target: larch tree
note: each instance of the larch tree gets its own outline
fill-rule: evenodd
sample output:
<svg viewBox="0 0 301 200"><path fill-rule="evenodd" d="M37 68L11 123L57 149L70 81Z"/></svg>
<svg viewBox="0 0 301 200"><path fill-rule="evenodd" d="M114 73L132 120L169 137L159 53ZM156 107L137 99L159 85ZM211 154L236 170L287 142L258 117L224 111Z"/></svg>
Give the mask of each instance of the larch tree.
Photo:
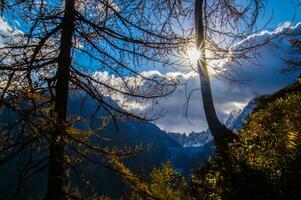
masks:
<svg viewBox="0 0 301 200"><path fill-rule="evenodd" d="M194 58L187 58L193 60L198 56L197 67L192 69L199 74L204 113L210 130L213 136L217 154L221 157L229 173L235 179L235 174L232 173L232 166L228 159L228 144L237 138L237 135L227 128L218 118L215 108L211 87L209 73L209 66L215 71L215 75L221 78L233 81L235 80L232 76L231 69L226 70L220 67L223 62L231 60L231 62L240 63L241 59L247 59L257 57L256 49L262 46L269 44L270 41L264 41L261 43L241 45L241 42L245 40L251 35L260 31L256 26L256 19L260 16L260 12L263 8L263 2L259 0L238 1L232 0L207 0L183 1L182 2L194 11L194 28L195 38L194 36L195 49L192 53ZM149 183L141 181L142 184L137 184L137 180L125 175L125 178L134 190L143 195L156 199L149 190ZM184 28L187 32L192 27L188 24ZM190 17L187 22L191 21L192 17ZM189 54L187 48L185 54ZM237 183L234 179L233 183ZM191 90L193 92L198 90ZM190 97L189 95L188 102Z"/></svg>
<svg viewBox="0 0 301 200"><path fill-rule="evenodd" d="M256 21L263 6L262 1L258 0L239 1L231 0L195 0L195 7L194 11L195 23L195 31L196 47L200 54L196 70L199 74L203 104L206 119L210 130L213 136L216 147L218 153L223 154L227 151L227 145L229 141L233 141L237 136L220 122L216 113L213 100L209 76L208 64L213 62L213 68L218 76L222 78L231 79L231 74L230 70L225 70L218 67L219 63L227 59L231 59L232 62L239 62L240 59L246 59L249 57L254 56L254 51L258 46L266 45L268 41L260 44L244 46L235 44L245 39L253 33L257 33L256 25Z"/></svg>
<svg viewBox="0 0 301 200"><path fill-rule="evenodd" d="M83 94L93 99L107 114L113 121L126 117L145 120L153 119L154 116L149 116L144 113L133 112L128 107L126 99L140 99L136 101L151 100L169 95L175 88L176 82L160 76L149 77L140 73L138 66L155 63L168 64L172 62L167 55L177 54L191 39L185 35L179 34L182 25L179 19L187 15L185 6L179 1L158 0L154 1L136 0L38 0L2 0L0 7L2 18L12 23L18 21L19 26L18 30L10 26L10 34L3 36L5 43L0 49L0 101L2 110L10 110L14 115L13 120L1 123L1 165L11 160L27 149L33 149L37 152L46 152L42 158L35 160L31 158L20 174L19 182L11 186L19 186L43 169L48 169L47 199L66 199L69 194L67 187L68 171L71 166L75 166L78 162L79 158L91 161L90 155L117 156L126 156L132 153L128 151L116 151L97 145L89 140L92 131L82 131L74 127L74 121L81 120L68 115L68 98L71 93ZM96 76L94 71L107 72L106 78ZM116 96L125 100L116 106L113 100ZM177 24L176 30L172 27Z"/></svg>

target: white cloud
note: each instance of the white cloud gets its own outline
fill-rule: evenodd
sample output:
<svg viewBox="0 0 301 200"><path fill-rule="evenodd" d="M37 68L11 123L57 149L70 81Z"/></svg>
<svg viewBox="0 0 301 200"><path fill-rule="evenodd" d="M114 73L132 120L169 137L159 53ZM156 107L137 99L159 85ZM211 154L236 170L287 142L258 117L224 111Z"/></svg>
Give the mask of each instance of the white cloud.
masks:
<svg viewBox="0 0 301 200"><path fill-rule="evenodd" d="M106 72L96 72L91 76L95 79L94 83L102 95L107 96L114 100L121 107L128 110L133 111L142 115L149 113L150 116L156 113L160 113L161 109L159 109L160 105L155 101L164 98L156 98L156 100L149 97L159 96L163 96L172 92L175 88L178 82L174 80L176 76L174 73L162 75L159 71L148 71L140 73L140 75L133 76L117 77L114 75L112 75L105 71ZM138 96L144 96L148 98L135 97L126 94L132 94ZM155 103L157 106L153 107Z"/></svg>
<svg viewBox="0 0 301 200"><path fill-rule="evenodd" d="M12 29L6 21L4 21L0 16L0 48L3 47L7 39L7 38L11 36Z"/></svg>
<svg viewBox="0 0 301 200"><path fill-rule="evenodd" d="M290 41L297 33L301 33L301 22L293 27L286 23L281 27L279 27L272 32L266 31L251 36L238 44L240 46L264 42L266 40L272 40L273 46L265 46L261 47L257 50L258 56L248 61L240 60L239 64L228 61L223 66L226 70L231 69L235 69L234 76L243 81L237 82L228 82L211 77L212 88L216 107L219 116L222 118L232 110L241 108L248 103L248 101L258 95L271 93L295 81L300 72L292 73L288 75L283 75L280 71L285 65L283 58L290 56L291 45ZM188 113L188 118L191 123L189 123L185 116L185 111L184 107L187 95L194 89L199 88L199 82L198 75L193 72L188 73L182 72L171 72L164 74L154 71L144 72L145 75L150 77L154 75L168 77L179 80L182 84L178 88L171 96L159 100L158 108L163 108L167 111L166 116L154 122L161 128L168 131L185 132L205 130L207 126L202 107L200 91L195 91L189 102ZM132 108L141 111L149 109L146 104L142 105L132 100Z"/></svg>
<svg viewBox="0 0 301 200"><path fill-rule="evenodd" d="M221 118L234 109L240 108L257 95L274 92L284 86L295 81L300 72L292 73L288 75L281 74L280 71L285 65L283 58L290 58L291 45L290 41L297 33L301 34L301 22L293 27L285 23L273 31L266 31L250 36L236 45L236 47L258 43L261 43L267 40L272 40L273 46L264 46L257 50L258 56L253 59L246 61L242 60L238 63L225 62L223 68L227 70L235 68L235 74L238 79L243 80L243 82L227 82L212 77L212 87L216 108L218 113ZM189 100L188 115L189 123L185 116L185 105L188 94L193 90L199 87L199 82L198 75L194 72L180 71L172 71L164 74L157 71L146 71L142 73L144 77L163 79L167 81L175 79L181 83L177 89L171 96L159 99L155 111L163 108L166 112L166 116L154 122L160 127L168 131L183 132L198 131L203 130L207 127L202 106L201 96L199 91L195 91ZM115 87L120 88L124 88L124 81L139 93L143 93L149 82L143 81L137 77L128 77L123 80L120 78L110 75L106 72L95 72L94 77ZM147 112L154 109L151 102L144 101L140 99L128 98L114 93L112 98L120 104L128 105L128 109L138 112ZM0 47L5 44L5 36L11 36L13 29L5 21L0 18ZM153 90L149 94L155 94L158 90ZM107 96L111 96L112 94L107 94Z"/></svg>

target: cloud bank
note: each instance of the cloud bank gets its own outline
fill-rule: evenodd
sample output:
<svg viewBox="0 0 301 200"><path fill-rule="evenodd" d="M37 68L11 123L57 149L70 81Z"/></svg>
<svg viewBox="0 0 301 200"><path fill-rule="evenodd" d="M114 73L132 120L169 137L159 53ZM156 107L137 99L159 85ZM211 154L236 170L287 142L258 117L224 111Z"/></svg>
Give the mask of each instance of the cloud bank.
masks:
<svg viewBox="0 0 301 200"><path fill-rule="evenodd" d="M233 110L242 108L252 99L258 95L269 94L295 81L300 74L300 70L289 74L280 73L286 65L284 59L289 59L291 54L292 48L291 41L296 37L300 37L301 33L301 22L295 26L291 26L286 23L272 32L264 31L258 34L252 35L237 45L245 46L256 43L260 44L271 39L271 45L260 47L257 51L257 56L249 60L241 60L237 63L226 62L222 67L226 70L234 69L234 76L241 81L235 82L224 81L211 76L212 88L216 107L218 115L222 118ZM169 99L162 102L169 112L166 117L156 122L159 127L169 131L187 132L204 130L207 126L205 120L200 93L196 91L190 100L188 112L188 117L193 124L188 123L181 108L185 100L185 96L180 89ZM198 76L193 74L189 81L189 91L195 88L199 88L199 83ZM182 81L186 82L188 75L184 76Z"/></svg>
<svg viewBox="0 0 301 200"><path fill-rule="evenodd" d="M260 47L257 51L257 56L247 61L243 60L239 61L240 64L227 61L221 66L223 70L234 70L234 76L241 81L235 82L224 81L212 76L211 79L212 88L217 112L220 118L225 117L230 111L244 107L251 99L258 95L271 93L285 86L290 83L293 83L300 74L300 71L284 75L280 71L286 66L284 59L290 58L292 49L291 43L295 37L300 37L301 33L301 22L295 26L286 23L272 32L266 31L250 36L236 45L236 47L260 43L271 39L272 45ZM198 75L194 72L180 71L172 71L165 73L153 70L142 72L145 77L153 78L155 76L165 78L163 80L176 79L180 84L173 94L165 98L160 98L156 104L156 109L165 111L165 116L154 122L157 125L162 129L168 131L186 133L193 131L200 131L206 129L207 125L204 114L201 95L199 90L196 90L200 87ZM153 109L153 102L137 101L137 99L125 98L119 95L116 95L112 98L119 103L126 103L129 109L139 112L148 112ZM8 24L0 18L0 48L5 42L5 37L9 36L13 30ZM120 83L120 79L110 75L106 72L95 72L93 77L106 81L107 78L113 85ZM187 99L192 90L193 92L189 100L187 110L184 108L187 104ZM128 83L134 82L133 76L126 79ZM149 84L146 82L140 82L139 86L143 88L143 84Z"/></svg>
<svg viewBox="0 0 301 200"><path fill-rule="evenodd" d="M242 41L236 46L247 46L251 44L260 44L266 41L271 41L271 45L265 45L257 49L255 58L247 60L240 60L237 62L226 61L221 67L225 70L232 70L233 76L240 81L231 82L219 79L214 76L211 77L212 88L217 112L220 118L224 117L233 110L240 109L244 107L250 100L259 95L265 94L269 94L295 81L300 74L300 70L289 74L282 74L281 71L286 65L284 59L289 58L292 50L291 41L296 37L301 34L301 22L295 26L291 26L286 23L272 32L266 31L253 35ZM163 74L157 71L146 71L142 73L149 77L158 76L167 77L178 80L181 83L173 94L168 97L159 99L157 107L165 110L165 116L154 123L161 128L167 131L186 133L193 131L200 131L206 129L207 125L204 114L201 95L198 89L200 87L198 75L194 72L187 73L174 71ZM128 102L133 110L145 111L147 112L151 105L146 102L138 103L133 100ZM187 110L185 109L187 104L187 96L193 91L189 100Z"/></svg>

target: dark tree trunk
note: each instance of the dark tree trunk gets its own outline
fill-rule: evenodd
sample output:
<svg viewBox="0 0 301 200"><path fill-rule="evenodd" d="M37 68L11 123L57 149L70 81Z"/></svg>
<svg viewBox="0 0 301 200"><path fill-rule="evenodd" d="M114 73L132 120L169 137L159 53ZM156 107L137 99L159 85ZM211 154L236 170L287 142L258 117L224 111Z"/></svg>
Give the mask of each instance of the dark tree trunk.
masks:
<svg viewBox="0 0 301 200"><path fill-rule="evenodd" d="M75 12L75 5L74 0L65 0L65 11L64 16L62 22L62 27L61 42L60 51L58 59L58 67L56 75L55 96L55 109L54 107L56 122L56 126L51 139L50 150L49 167L48 184L47 199L51 200L55 200L64 199L65 195L64 187L65 167L65 159L64 155L65 143L64 139L65 133L65 127L67 112L67 106L69 81L71 60L72 58L71 52L72 46L72 39L74 30Z"/></svg>
<svg viewBox="0 0 301 200"><path fill-rule="evenodd" d="M223 154L226 150L227 144L229 140L233 140L236 135L224 126L219 120L216 113L213 101L212 93L211 89L209 76L207 66L205 51L205 31L203 14L204 4L203 6L205 0L195 0L195 17L196 39L196 47L201 52L201 56L198 62L198 71L200 79L202 97L203 101L203 105L207 122L210 130L213 136L216 147L217 152Z"/></svg>

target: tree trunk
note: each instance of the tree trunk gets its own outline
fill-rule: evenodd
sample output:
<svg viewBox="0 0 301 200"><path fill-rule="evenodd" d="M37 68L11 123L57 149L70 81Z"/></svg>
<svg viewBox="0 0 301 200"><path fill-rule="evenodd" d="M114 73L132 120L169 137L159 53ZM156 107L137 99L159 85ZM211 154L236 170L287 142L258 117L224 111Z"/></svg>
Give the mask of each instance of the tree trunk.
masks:
<svg viewBox="0 0 301 200"><path fill-rule="evenodd" d="M209 76L207 66L205 50L205 29L203 21L204 20L203 16L203 12L204 6L203 4L205 0L195 0L195 17L196 39L196 46L199 51L201 55L198 64L198 71L200 79L202 97L203 101L203 105L207 122L210 130L213 136L216 147L217 153L223 154L227 148L227 144L229 140L233 140L236 136L236 135L222 124L219 120L216 113L213 101L212 93L211 89Z"/></svg>
<svg viewBox="0 0 301 200"><path fill-rule="evenodd" d="M71 52L72 46L72 39L74 30L75 12L75 7L74 0L65 0L65 11L64 16L62 22L62 29L60 51L58 58L58 67L56 75L55 95L55 105L54 109L56 121L57 124L53 133L51 136L50 152L49 165L48 183L47 200L55 200L64 199L65 195L64 187L65 167L65 151L64 153L65 145L64 137L65 135L65 128L67 112L67 105L69 82L71 60L72 58Z"/></svg>

